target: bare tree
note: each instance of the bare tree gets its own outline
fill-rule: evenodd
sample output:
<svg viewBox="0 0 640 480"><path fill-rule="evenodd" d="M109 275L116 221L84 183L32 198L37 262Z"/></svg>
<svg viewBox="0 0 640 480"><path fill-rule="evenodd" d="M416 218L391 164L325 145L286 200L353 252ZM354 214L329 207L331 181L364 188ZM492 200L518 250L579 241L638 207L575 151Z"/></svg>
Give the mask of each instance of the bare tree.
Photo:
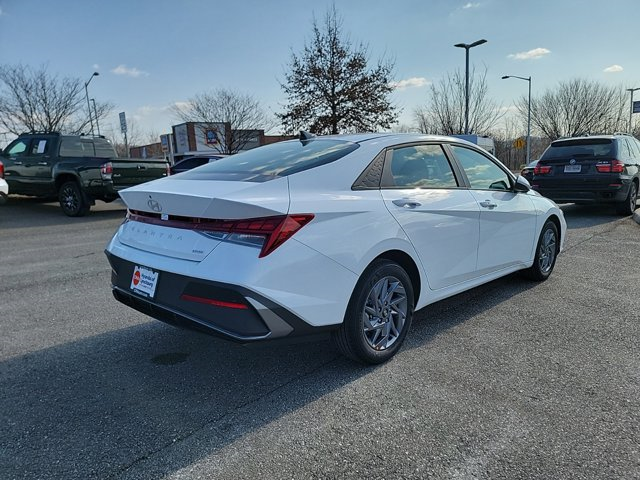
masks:
<svg viewBox="0 0 640 480"><path fill-rule="evenodd" d="M414 114L419 130L424 133L451 135L464 133L465 113L466 83L465 74L457 70L448 74L438 82L431 85L427 104L414 110ZM502 116L499 105L489 98L486 78L487 72L486 67L482 74L476 75L475 68L471 68L469 84L469 132L476 134L487 134Z"/></svg>
<svg viewBox="0 0 640 480"><path fill-rule="evenodd" d="M207 130L209 124L226 123L230 126L223 137L223 142L212 147L220 153L227 154L237 153L256 137L256 130L268 130L273 124L259 102L251 95L242 94L226 88L221 88L210 92L200 93L191 98L186 105L175 105L172 110L178 118L186 122L203 122L203 130Z"/></svg>
<svg viewBox="0 0 640 480"><path fill-rule="evenodd" d="M81 80L76 78L61 78L48 74L46 67L35 69L22 65L6 66L0 66L0 129L16 135L21 133L38 131L51 132L79 133L85 130L90 121ZM110 103L97 102L96 107L98 120L106 117L113 107Z"/></svg>
<svg viewBox="0 0 640 480"><path fill-rule="evenodd" d="M300 55L292 54L288 72L281 86L287 96L284 112L277 114L286 132L292 133L301 128L307 129L314 133L329 133L374 131L380 128L389 128L398 118L397 108L391 103L389 96L393 89L390 83L394 64L390 61L381 60L369 70L367 48L363 44L353 45L348 37L343 34L341 21L334 6L327 11L322 27L313 18L313 37L310 43L305 45Z"/></svg>
<svg viewBox="0 0 640 480"><path fill-rule="evenodd" d="M560 82L557 87L546 90L540 97L531 97L531 116L532 128L538 134L552 140L567 136L574 136L592 133L609 133L628 130L628 102L624 91L621 87L607 86L596 81L578 78L564 82ZM526 98L522 97L516 104L521 117L526 120L528 106Z"/></svg>

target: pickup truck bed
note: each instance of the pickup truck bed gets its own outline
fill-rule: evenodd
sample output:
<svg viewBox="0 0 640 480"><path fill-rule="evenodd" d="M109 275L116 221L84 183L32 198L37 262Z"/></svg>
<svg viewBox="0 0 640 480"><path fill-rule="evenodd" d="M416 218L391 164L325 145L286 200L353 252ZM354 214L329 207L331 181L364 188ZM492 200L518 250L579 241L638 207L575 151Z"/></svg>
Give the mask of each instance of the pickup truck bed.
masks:
<svg viewBox="0 0 640 480"><path fill-rule="evenodd" d="M168 163L161 159L143 159L117 158L115 151L110 143L102 137L76 136L68 136L55 133L34 134L23 134L8 146L2 153L1 159L5 167L5 176L11 194L16 194L43 197L57 197L65 214L69 216L82 216L87 214L96 200L110 202L117 198L120 190L168 175Z"/></svg>

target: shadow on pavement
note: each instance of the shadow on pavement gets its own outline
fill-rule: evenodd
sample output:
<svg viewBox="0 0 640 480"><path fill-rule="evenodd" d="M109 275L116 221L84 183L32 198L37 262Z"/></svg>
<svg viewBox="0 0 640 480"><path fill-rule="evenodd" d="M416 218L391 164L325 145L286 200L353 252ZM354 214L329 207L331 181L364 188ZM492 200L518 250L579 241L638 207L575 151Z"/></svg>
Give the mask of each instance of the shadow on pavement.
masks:
<svg viewBox="0 0 640 480"><path fill-rule="evenodd" d="M0 419L4 428L0 444L0 478L80 478L117 476L131 469L144 468L146 478L157 478L190 465L246 435L378 369L352 363L340 357L328 341L272 348L249 349L207 336L173 328L156 321L142 324L42 350L0 363ZM430 306L418 313L404 349L426 347L435 336L535 285L510 276ZM172 446L205 429L208 434L198 437L198 447L179 457L169 455Z"/></svg>

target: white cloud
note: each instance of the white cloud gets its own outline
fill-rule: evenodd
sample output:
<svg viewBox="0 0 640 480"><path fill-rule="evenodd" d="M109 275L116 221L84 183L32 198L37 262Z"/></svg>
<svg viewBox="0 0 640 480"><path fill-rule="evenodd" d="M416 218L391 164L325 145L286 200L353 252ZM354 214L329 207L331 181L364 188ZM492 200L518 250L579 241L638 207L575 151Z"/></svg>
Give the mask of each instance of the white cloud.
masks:
<svg viewBox="0 0 640 480"><path fill-rule="evenodd" d="M149 76L149 72L142 71L134 67L130 68L123 64L122 64L111 70L111 72L117 75L124 75L136 78L142 76Z"/></svg>
<svg viewBox="0 0 640 480"><path fill-rule="evenodd" d="M98 64L93 64L93 68L94 70L98 70L100 67L100 65Z"/></svg>
<svg viewBox="0 0 640 480"><path fill-rule="evenodd" d="M509 54L508 57L517 60L523 60L538 59L552 52L545 48L536 48L526 52L522 52L514 54Z"/></svg>
<svg viewBox="0 0 640 480"><path fill-rule="evenodd" d="M466 9L477 8L482 4L478 3L475 3L469 2L462 6L462 9Z"/></svg>
<svg viewBox="0 0 640 480"><path fill-rule="evenodd" d="M0 17L3 13L2 9L0 6Z"/></svg>
<svg viewBox="0 0 640 480"><path fill-rule="evenodd" d="M615 73L620 72L624 70L622 66L615 64L604 69L603 72L608 73Z"/></svg>
<svg viewBox="0 0 640 480"><path fill-rule="evenodd" d="M426 78L422 77L412 77L404 80L390 82L390 86L395 89L402 90L409 88L417 88L425 86L431 83Z"/></svg>

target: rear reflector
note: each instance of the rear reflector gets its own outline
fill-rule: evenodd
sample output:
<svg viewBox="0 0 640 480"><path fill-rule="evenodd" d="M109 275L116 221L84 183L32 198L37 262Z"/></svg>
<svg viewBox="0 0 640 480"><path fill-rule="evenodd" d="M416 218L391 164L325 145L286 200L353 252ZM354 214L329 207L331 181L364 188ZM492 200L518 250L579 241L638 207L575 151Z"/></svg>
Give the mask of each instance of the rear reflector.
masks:
<svg viewBox="0 0 640 480"><path fill-rule="evenodd" d="M236 309L248 309L248 306L245 304L223 301L202 297L183 294L179 297L183 300L198 303L210 305L220 307Z"/></svg>

